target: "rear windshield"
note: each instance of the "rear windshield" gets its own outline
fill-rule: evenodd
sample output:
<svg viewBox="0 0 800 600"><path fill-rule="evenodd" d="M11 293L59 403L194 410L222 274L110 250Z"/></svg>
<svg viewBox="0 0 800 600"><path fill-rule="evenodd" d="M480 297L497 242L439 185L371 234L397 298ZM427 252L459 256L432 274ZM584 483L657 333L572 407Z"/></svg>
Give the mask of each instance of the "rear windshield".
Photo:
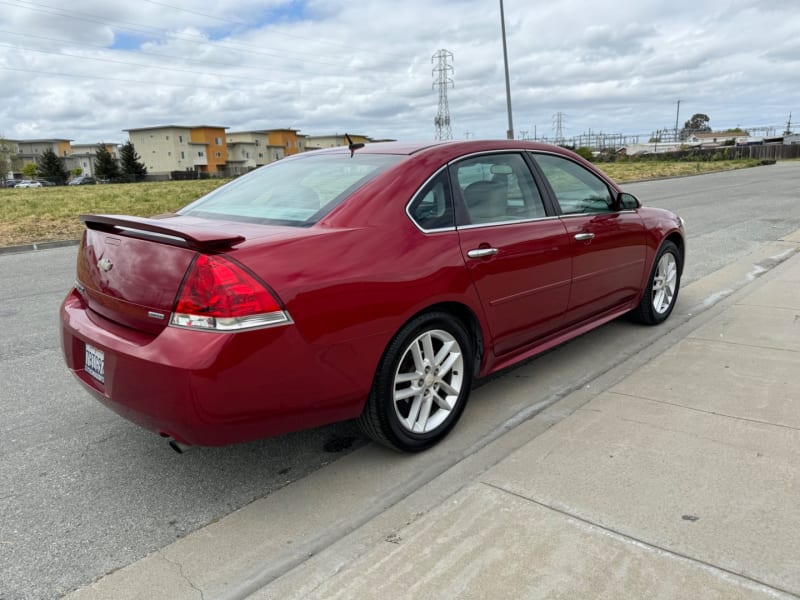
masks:
<svg viewBox="0 0 800 600"><path fill-rule="evenodd" d="M221 218L269 224L308 226L316 222L361 186L405 157L397 155L373 155L356 153L352 158L349 154L303 155L284 159L260 168L227 184L180 210L178 214L202 217Z"/></svg>

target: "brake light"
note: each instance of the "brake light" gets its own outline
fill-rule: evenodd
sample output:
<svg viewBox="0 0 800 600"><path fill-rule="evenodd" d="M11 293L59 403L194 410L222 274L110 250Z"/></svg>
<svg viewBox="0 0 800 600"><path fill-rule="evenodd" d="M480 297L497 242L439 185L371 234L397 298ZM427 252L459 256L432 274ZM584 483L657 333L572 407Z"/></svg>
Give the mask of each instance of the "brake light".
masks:
<svg viewBox="0 0 800 600"><path fill-rule="evenodd" d="M178 294L170 322L172 326L212 331L237 331L291 323L291 319L275 297L257 277L233 261L220 256L201 255L193 262Z"/></svg>

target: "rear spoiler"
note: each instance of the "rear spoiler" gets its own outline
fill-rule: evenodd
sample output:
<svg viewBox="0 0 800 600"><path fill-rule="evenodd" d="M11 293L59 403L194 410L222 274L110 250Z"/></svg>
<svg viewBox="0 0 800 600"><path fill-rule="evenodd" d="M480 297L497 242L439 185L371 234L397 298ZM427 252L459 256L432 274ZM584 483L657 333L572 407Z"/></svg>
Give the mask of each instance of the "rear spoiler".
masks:
<svg viewBox="0 0 800 600"><path fill-rule="evenodd" d="M167 226L164 221L157 219L118 215L80 215L79 219L84 222L88 229L114 234L143 239L179 246L201 251L208 250L217 250L231 247L245 241L245 237L225 232L201 225L183 222L177 223L172 227Z"/></svg>

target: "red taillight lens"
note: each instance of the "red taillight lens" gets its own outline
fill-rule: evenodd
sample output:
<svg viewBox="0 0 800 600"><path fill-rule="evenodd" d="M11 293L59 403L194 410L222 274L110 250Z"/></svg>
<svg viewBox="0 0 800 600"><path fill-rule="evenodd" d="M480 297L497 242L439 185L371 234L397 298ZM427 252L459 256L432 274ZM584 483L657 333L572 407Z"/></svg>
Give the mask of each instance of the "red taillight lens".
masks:
<svg viewBox="0 0 800 600"><path fill-rule="evenodd" d="M175 326L218 331L234 331L290 323L291 319L265 285L241 266L230 260L220 256L198 255L180 289L170 323Z"/></svg>

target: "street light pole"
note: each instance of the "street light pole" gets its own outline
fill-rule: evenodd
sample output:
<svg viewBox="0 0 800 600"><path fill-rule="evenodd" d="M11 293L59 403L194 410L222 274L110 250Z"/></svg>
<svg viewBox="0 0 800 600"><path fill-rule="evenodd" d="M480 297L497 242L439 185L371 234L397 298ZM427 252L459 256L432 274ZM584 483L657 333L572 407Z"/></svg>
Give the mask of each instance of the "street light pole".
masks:
<svg viewBox="0 0 800 600"><path fill-rule="evenodd" d="M508 122L507 139L514 139L510 87L509 73L507 53L506 38L504 17L503 0L500 0L500 11L503 49L505 73L506 94L507 102Z"/></svg>

